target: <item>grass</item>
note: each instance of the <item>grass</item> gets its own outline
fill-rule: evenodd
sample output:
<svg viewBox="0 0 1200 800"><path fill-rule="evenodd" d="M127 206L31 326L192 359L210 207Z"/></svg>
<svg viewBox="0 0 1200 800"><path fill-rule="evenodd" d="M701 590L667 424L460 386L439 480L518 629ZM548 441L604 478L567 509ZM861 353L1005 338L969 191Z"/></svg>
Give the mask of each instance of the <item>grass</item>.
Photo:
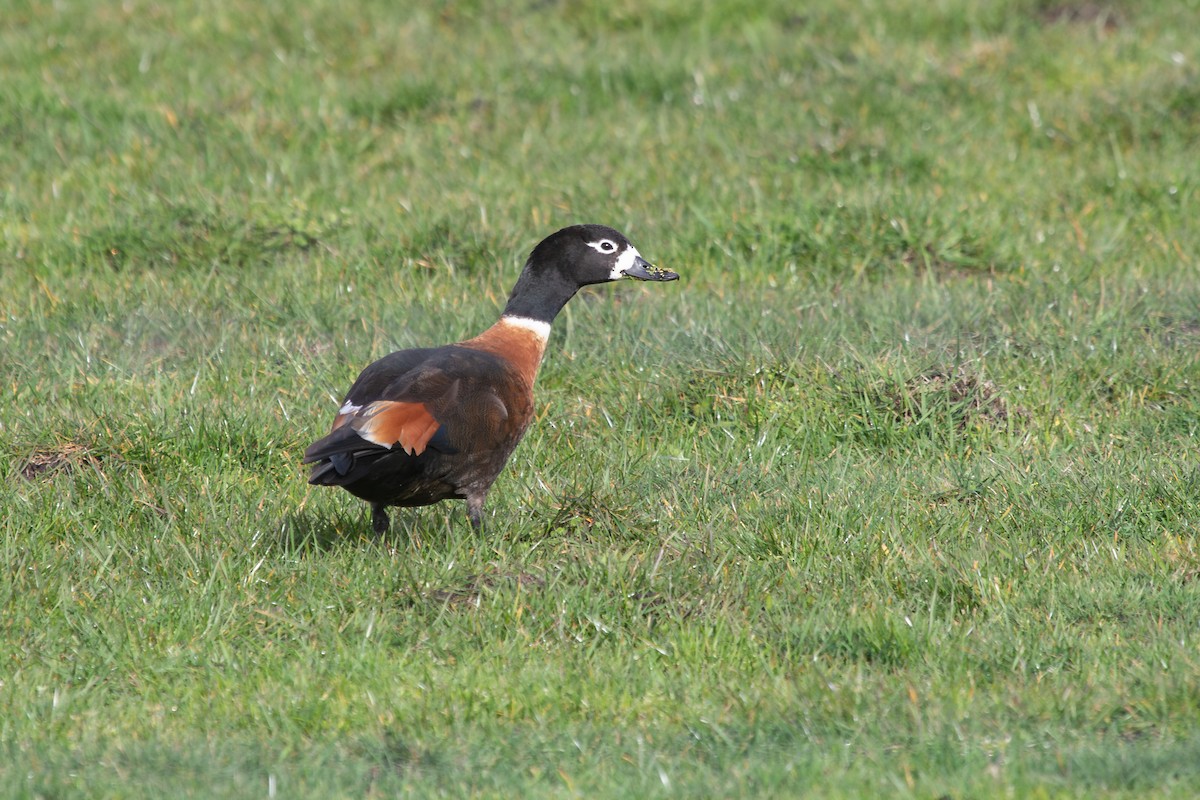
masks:
<svg viewBox="0 0 1200 800"><path fill-rule="evenodd" d="M0 794L13 797L452 796L1191 797L1200 778L1200 385L1200 356L1196 2L840 3L647 2L393 5L131 2L100 7L10 2L0 36L0 551ZM492 322L529 248L557 226L599 221L624 229L650 259L684 274L680 284L603 287L577 298L558 321L538 386L538 420L491 494L485 535L473 536L457 503L397 514L390 537L373 541L363 508L343 493L308 488L298 462L360 367L394 348L465 338Z"/></svg>

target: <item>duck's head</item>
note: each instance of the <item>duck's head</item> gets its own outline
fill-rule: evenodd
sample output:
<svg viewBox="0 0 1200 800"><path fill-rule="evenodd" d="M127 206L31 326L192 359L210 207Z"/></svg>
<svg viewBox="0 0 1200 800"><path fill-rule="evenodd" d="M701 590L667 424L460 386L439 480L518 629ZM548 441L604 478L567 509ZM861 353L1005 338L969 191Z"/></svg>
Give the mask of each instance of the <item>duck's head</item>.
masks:
<svg viewBox="0 0 1200 800"><path fill-rule="evenodd" d="M550 321L577 290L584 286L631 278L644 281L672 281L680 278L677 273L656 267L644 258L633 244L619 231L603 225L586 224L566 227L545 238L534 248L510 297L505 313Z"/></svg>
<svg viewBox="0 0 1200 800"><path fill-rule="evenodd" d="M535 249L534 253L547 244L570 253L569 257L574 263L582 285L632 278L637 280L658 281L671 281L679 278L677 273L658 268L643 258L635 246L620 232L610 227L599 225L576 225L561 230L545 240Z"/></svg>

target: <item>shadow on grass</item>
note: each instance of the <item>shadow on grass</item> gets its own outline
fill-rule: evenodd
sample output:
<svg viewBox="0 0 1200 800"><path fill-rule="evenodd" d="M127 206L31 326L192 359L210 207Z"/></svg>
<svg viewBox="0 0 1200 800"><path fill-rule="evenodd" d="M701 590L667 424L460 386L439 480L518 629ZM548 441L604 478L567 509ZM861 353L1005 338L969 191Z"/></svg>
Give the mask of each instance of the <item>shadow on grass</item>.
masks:
<svg viewBox="0 0 1200 800"><path fill-rule="evenodd" d="M365 541L373 541L369 521L365 516L346 513L333 515L304 512L285 514L275 526L277 546L285 553L299 555L329 552L347 546L353 546Z"/></svg>
<svg viewBox="0 0 1200 800"><path fill-rule="evenodd" d="M282 552L297 555L336 552L345 548L380 547L388 549L407 548L420 550L426 547L443 545L455 538L457 526L470 527L464 516L450 512L421 514L422 509L390 509L392 519L389 531L379 536L372 531L370 515L365 506L361 510L355 509L332 513L306 511L286 514L276 524L276 543Z"/></svg>

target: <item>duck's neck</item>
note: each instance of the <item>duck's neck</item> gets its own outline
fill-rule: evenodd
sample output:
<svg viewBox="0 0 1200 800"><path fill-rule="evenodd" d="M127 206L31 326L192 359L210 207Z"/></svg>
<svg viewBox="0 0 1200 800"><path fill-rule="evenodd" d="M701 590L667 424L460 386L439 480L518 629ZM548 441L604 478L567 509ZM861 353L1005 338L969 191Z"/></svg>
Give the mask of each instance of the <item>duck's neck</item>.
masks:
<svg viewBox="0 0 1200 800"><path fill-rule="evenodd" d="M508 299L503 312L503 317L520 318L539 321L551 322L581 286L565 276L569 267L555 263L534 262L531 258L522 271Z"/></svg>
<svg viewBox="0 0 1200 800"><path fill-rule="evenodd" d="M544 355L551 328L550 322L505 313L495 324L474 338L461 342L463 346L494 353L513 363L531 388L532 387Z"/></svg>

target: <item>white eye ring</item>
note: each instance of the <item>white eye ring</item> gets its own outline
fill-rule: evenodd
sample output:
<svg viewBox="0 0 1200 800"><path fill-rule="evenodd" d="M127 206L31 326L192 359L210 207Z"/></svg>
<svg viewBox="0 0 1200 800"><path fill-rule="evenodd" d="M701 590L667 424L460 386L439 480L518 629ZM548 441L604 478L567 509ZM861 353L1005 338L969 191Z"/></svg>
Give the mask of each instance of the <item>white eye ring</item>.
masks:
<svg viewBox="0 0 1200 800"><path fill-rule="evenodd" d="M589 242L588 246L596 250L601 253L608 254L615 252L617 249L617 245L611 240L607 239L603 239L596 242Z"/></svg>

